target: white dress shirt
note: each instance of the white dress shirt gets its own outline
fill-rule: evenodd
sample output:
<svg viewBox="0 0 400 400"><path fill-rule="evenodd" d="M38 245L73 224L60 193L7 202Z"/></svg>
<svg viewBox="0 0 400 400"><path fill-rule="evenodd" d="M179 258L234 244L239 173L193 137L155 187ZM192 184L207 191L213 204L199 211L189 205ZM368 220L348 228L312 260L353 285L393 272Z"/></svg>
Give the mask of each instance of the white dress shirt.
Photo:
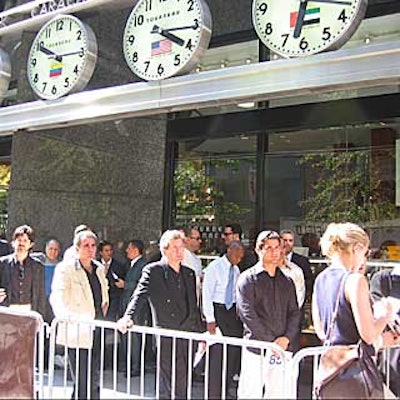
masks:
<svg viewBox="0 0 400 400"><path fill-rule="evenodd" d="M299 308L302 307L305 300L306 291L304 275L303 270L296 264L287 260L285 267L281 267L281 271L288 277L291 278L295 286L297 300Z"/></svg>
<svg viewBox="0 0 400 400"><path fill-rule="evenodd" d="M236 303L236 290L235 290L240 271L237 265L233 266L232 267L228 259L225 255L214 260L205 268L202 289L203 313L207 323L215 322L214 310L213 303L225 304L225 294L228 283L229 275L229 268L234 268L234 283L233 302Z"/></svg>
<svg viewBox="0 0 400 400"><path fill-rule="evenodd" d="M196 276L200 276L202 273L202 266L201 259L193 253L187 249L185 247L184 252L184 258L182 264L190 268L195 272Z"/></svg>

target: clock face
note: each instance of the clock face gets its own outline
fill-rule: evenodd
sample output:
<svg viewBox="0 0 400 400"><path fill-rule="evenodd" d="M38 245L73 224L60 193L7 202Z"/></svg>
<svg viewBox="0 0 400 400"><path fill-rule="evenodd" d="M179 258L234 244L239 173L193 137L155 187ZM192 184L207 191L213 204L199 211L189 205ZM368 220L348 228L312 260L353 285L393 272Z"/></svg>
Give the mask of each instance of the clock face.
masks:
<svg viewBox="0 0 400 400"><path fill-rule="evenodd" d="M211 35L211 15L207 4L202 0L140 0L131 13L126 24L123 40L123 48L126 61L133 72L142 79L149 80L158 80L189 71L199 62L201 56L208 46Z"/></svg>
<svg viewBox="0 0 400 400"><path fill-rule="evenodd" d="M78 91L84 88L92 75L97 57L97 44L95 36L91 28L74 16L66 15L60 15L51 20L40 29L33 43L29 54L27 68L29 83L36 94L43 99L55 99L67 94Z"/></svg>
<svg viewBox="0 0 400 400"><path fill-rule="evenodd" d="M343 45L353 34L364 17L368 0L259 0L253 0L253 24L258 35L264 44L274 52L285 57L293 57L309 55L328 50L336 49Z"/></svg>
<svg viewBox="0 0 400 400"><path fill-rule="evenodd" d="M11 76L11 64L9 55L4 50L0 48L0 99L2 99L8 89Z"/></svg>

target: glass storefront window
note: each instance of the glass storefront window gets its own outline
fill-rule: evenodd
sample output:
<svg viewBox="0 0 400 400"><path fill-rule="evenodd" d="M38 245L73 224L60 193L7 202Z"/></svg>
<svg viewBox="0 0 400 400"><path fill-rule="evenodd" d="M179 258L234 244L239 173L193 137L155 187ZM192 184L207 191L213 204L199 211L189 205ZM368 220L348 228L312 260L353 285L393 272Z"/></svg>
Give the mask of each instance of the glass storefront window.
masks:
<svg viewBox="0 0 400 400"><path fill-rule="evenodd" d="M377 258L391 258L389 253L382 254L381 246L385 247L385 243L400 244L400 213L395 201L396 195L396 157L395 146L400 134L400 124L387 125L338 128L334 129L273 134L269 136L269 147L265 157L265 219L273 229L292 229L296 234L296 244L302 247L302 239L305 233L312 233L320 237L328 223L336 221L349 221L357 223L368 229L372 241L371 245Z"/></svg>
<svg viewBox="0 0 400 400"><path fill-rule="evenodd" d="M183 141L179 142L178 158L176 162L174 174L174 222L179 225L198 227L202 235L203 243L203 252L207 254L217 254L222 250L221 233L225 224L239 222L243 230L243 240L248 241L254 229L254 225L256 178L256 137L239 136L225 139L212 139Z"/></svg>

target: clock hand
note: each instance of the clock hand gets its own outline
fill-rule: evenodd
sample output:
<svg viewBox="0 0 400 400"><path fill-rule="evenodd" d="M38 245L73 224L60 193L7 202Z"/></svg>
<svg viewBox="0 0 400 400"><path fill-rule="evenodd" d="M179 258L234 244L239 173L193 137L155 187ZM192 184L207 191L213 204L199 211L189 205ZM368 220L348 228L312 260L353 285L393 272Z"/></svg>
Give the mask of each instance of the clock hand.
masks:
<svg viewBox="0 0 400 400"><path fill-rule="evenodd" d="M304 21L304 19L307 7L308 0L301 0L296 22L296 23L293 36L294 38L298 38L300 36Z"/></svg>
<svg viewBox="0 0 400 400"><path fill-rule="evenodd" d="M179 30L192 29L194 30L198 28L199 25L195 25L197 24L193 25L180 27L177 27L165 29L162 31L167 32L175 31Z"/></svg>
<svg viewBox="0 0 400 400"><path fill-rule="evenodd" d="M184 44L184 40L173 34L168 32L167 30L164 30L156 25L154 25L152 31L151 29L151 33L157 33L166 38L179 45L179 46L183 46Z"/></svg>
<svg viewBox="0 0 400 400"><path fill-rule="evenodd" d="M39 50L45 54L49 56L49 58L54 58L56 61L61 62L62 58L61 56L49 49L48 49L41 44L39 46Z"/></svg>
<svg viewBox="0 0 400 400"><path fill-rule="evenodd" d="M61 58L62 57L73 55L79 54L83 52L82 50L78 50L80 51L76 51L68 53L64 53L57 55Z"/></svg>
<svg viewBox="0 0 400 400"><path fill-rule="evenodd" d="M324 3L332 4L345 5L352 5L352 3L351 1L335 0L310 0L311 2Z"/></svg>

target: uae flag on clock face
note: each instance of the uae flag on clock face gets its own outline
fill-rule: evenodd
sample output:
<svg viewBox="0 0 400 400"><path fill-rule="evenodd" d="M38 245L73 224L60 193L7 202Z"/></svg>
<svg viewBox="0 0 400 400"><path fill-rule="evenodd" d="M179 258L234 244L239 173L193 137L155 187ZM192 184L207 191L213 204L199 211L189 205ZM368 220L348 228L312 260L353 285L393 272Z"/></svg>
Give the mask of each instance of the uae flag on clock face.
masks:
<svg viewBox="0 0 400 400"><path fill-rule="evenodd" d="M320 7L316 7L314 8L307 9L304 18L303 26L317 24L320 22ZM297 10L296 12L291 12L290 15L290 28L294 28L296 24L298 14Z"/></svg>
<svg viewBox="0 0 400 400"><path fill-rule="evenodd" d="M152 43L151 54L151 56L156 56L170 53L172 50L172 43L169 39L166 39L158 41Z"/></svg>

